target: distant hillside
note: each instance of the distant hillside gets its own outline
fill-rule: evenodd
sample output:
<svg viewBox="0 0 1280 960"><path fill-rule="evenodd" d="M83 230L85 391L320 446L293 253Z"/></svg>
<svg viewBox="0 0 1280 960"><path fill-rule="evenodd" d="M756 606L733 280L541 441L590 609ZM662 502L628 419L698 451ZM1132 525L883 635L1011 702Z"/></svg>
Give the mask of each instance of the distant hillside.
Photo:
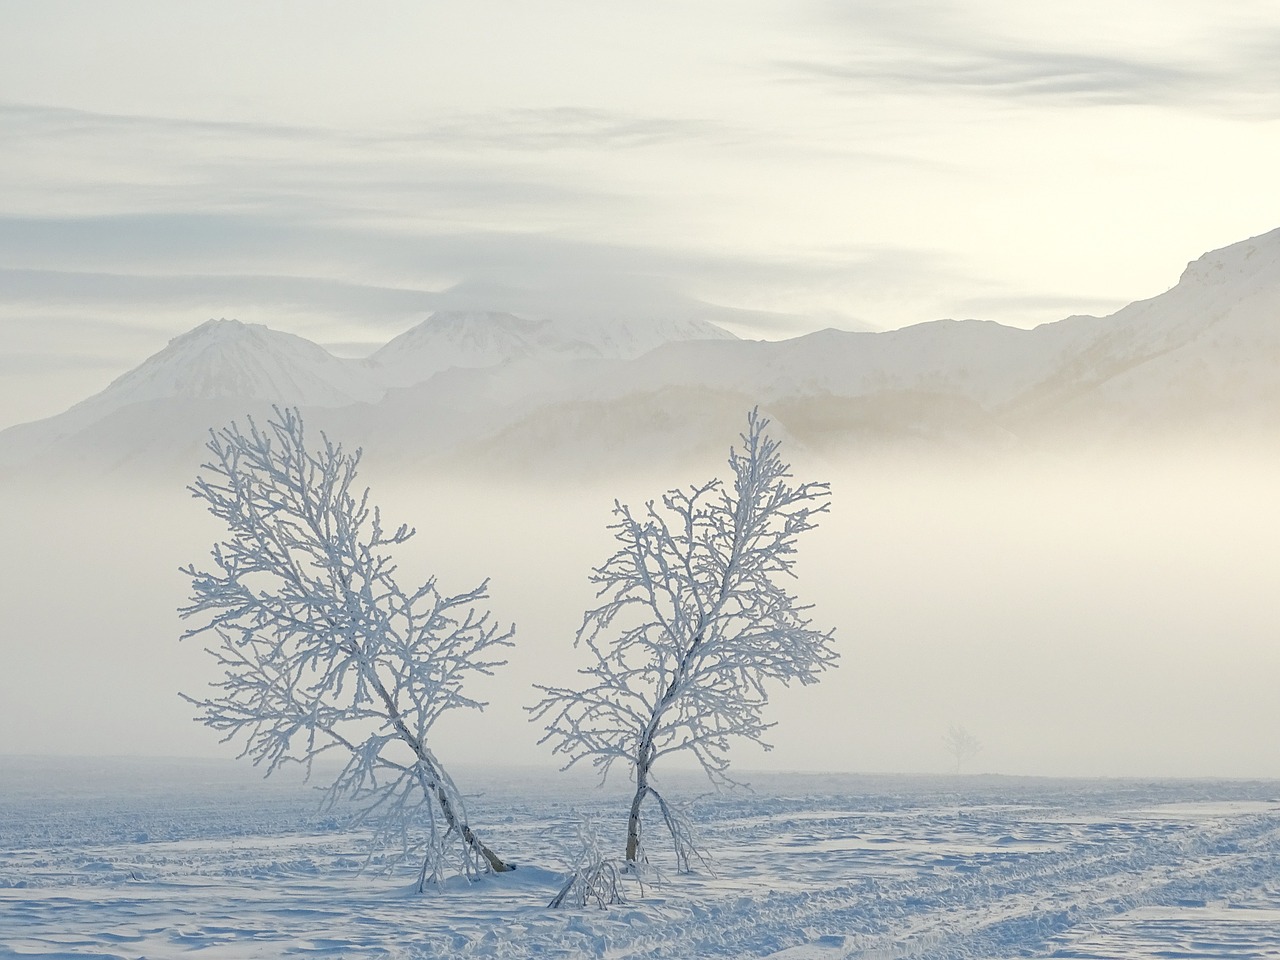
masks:
<svg viewBox="0 0 1280 960"><path fill-rule="evenodd" d="M708 322L689 319L651 322L527 320L504 312L436 312L364 360L338 358L304 338L236 320L210 320L171 341L165 348L94 395L56 417L0 431L0 470L55 469L112 469L192 462L199 453L208 426L245 413L266 414L274 404L326 409L377 403L391 390L417 385L451 372L570 357L601 359L634 357L662 343L683 338L734 339L733 335Z"/></svg>
<svg viewBox="0 0 1280 960"><path fill-rule="evenodd" d="M442 313L431 316L363 361L339 360L308 341L251 324L214 320L193 330L100 393L59 416L0 433L0 467L11 470L124 469L193 463L206 428L238 414L282 403L296 405L349 442L366 444L380 460L495 475L601 473L682 458L728 445L747 407L760 403L798 448L835 455L876 447L1006 449L1065 440L1072 443L1280 428L1280 235L1280 230L1212 252L1189 265L1174 289L1104 317L1076 316L1028 330L977 320L940 320L886 332L824 331L780 342L742 341L703 321L596 323L529 320L507 313Z"/></svg>
<svg viewBox="0 0 1280 960"><path fill-rule="evenodd" d="M634 358L666 342L700 339L715 340L734 339L732 335L713 324L696 320L598 323L524 319L509 313L487 312L437 312L381 348L364 363L364 368L383 386L405 387L424 382L436 373L453 368L480 368L536 358Z"/></svg>

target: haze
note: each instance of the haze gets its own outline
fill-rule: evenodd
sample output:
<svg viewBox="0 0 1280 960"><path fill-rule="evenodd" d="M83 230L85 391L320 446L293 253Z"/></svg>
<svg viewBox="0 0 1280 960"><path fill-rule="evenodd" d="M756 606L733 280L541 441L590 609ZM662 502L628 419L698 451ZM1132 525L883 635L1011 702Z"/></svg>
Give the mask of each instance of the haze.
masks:
<svg viewBox="0 0 1280 960"><path fill-rule="evenodd" d="M1085 466L1058 460L871 457L860 463L815 463L797 468L834 482L833 512L802 545L797 591L820 624L837 626L841 664L815 687L777 692L768 714L777 721L772 754L739 745L734 754L737 769L945 772L952 762L941 741L951 723L962 723L984 746L968 770L1006 774L1278 776L1270 734L1279 719L1274 689L1280 658L1274 639L1274 598L1280 589L1273 553L1280 527L1273 496L1280 463L1233 447L1191 465L1182 450L1094 456ZM5 554L7 667L0 677L0 753L232 755L194 722L177 691L196 693L216 674L197 643L179 644L175 608L186 596L179 563L202 561L218 530L174 485L165 489L11 490L5 500L18 506ZM522 709L533 701L530 683L572 680L574 631L592 596L586 575L613 549L606 527L612 495L638 502L663 488L656 475L603 483L464 485L394 475L372 456L363 473L390 520L415 522L420 533L402 557L405 582L437 573L448 590L492 577L492 609L519 631L509 665L478 691L490 708L446 723L438 734L441 755L461 762L555 767ZM718 457L708 450L704 473L715 473Z"/></svg>

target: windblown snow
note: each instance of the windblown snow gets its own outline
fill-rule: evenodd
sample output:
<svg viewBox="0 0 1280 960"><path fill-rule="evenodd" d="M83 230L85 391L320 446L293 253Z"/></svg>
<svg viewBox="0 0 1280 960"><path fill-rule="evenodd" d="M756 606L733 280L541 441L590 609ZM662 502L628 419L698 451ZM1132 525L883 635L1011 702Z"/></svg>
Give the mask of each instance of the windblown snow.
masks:
<svg viewBox="0 0 1280 960"><path fill-rule="evenodd" d="M408 873L384 875L376 861L364 872L363 834L345 830L341 811L324 813L302 787L260 782L228 765L173 761L6 761L0 771L0 954L69 958L225 958L251 956L580 958L942 959L1048 956L1093 960L1166 960L1171 957L1264 958L1280 955L1280 807L1273 784L1224 781L1071 781L973 777L927 778L788 775L756 779L756 789L705 798L696 805L703 838L716 853L713 868L682 876L670 871L643 896L609 909L547 909L571 859L576 817L590 815L610 842L619 840L619 797L513 771L491 771L482 795L472 798L472 815L523 857L517 870L469 884L458 880L419 896Z"/></svg>

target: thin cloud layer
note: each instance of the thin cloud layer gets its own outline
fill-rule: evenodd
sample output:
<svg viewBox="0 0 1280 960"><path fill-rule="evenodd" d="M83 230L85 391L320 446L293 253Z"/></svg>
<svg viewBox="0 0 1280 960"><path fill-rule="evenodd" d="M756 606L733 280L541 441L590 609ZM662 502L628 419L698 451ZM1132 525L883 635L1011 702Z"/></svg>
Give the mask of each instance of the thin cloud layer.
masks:
<svg viewBox="0 0 1280 960"><path fill-rule="evenodd" d="M198 122L179 118L121 116L11 104L0 106L0 123L14 132L14 145L0 165L8 174L0 191L7 212L36 215L270 211L286 215L432 220L454 223L490 219L500 210L512 225L556 224L589 210L597 218L635 214L634 203L620 192L588 177L570 179L548 162L529 162L520 141L535 120L527 120L508 138L498 118L451 119L436 129L403 134L247 123ZM658 129L670 125L661 120L596 119L596 136L620 136L627 126ZM559 133L569 138L569 127L563 124Z"/></svg>
<svg viewBox="0 0 1280 960"><path fill-rule="evenodd" d="M585 149L630 149L675 144L732 144L745 140L745 134L722 122L673 117L635 115L592 108L560 107L547 109L528 109L446 117L438 123L417 133L386 138L399 142L421 142L444 143L458 147L482 146L511 151Z"/></svg>
<svg viewBox="0 0 1280 960"><path fill-rule="evenodd" d="M215 297L235 289L245 297L264 296L269 300L314 299L355 310L366 303L372 314L430 307L421 297L464 282L487 281L532 289L579 288L605 298L614 290L615 310L623 315L646 308L641 302L629 309L625 298L649 290L695 287L743 288L837 284L908 284L908 278L931 273L940 278L949 270L938 256L910 250L850 250L799 261L593 242L552 235L507 232L403 233L393 230L263 214L133 214L97 217L0 218L0 259L11 264L0 301L92 301L96 296L117 302ZM317 264L341 265L346 272L417 278L418 285L364 284L306 275ZM128 274L133 264L148 264L150 275ZM43 264L64 263L75 270L50 271ZM265 277L253 268L283 275Z"/></svg>
<svg viewBox="0 0 1280 960"><path fill-rule="evenodd" d="M1183 4L1166 12L1173 24L1191 14L1203 20L1193 39L1176 42L1149 28L1150 10L1125 9L1123 2L1106 11L1070 11L1072 30L1054 30L1051 23L1065 15L1065 10L1030 21L1038 28L1033 34L1017 28L1029 20L1025 8L1010 7L1002 16L997 2L976 7L949 2L871 3L826 8L822 17L840 39L825 55L781 60L777 67L784 78L815 81L841 93L892 92L933 96L980 96L1013 102L1033 101L1062 106L1157 106L1273 117L1280 114L1280 18L1258 6L1244 25L1228 15L1209 18L1207 4ZM1080 22L1093 26L1088 35L1077 29Z"/></svg>
<svg viewBox="0 0 1280 960"><path fill-rule="evenodd" d="M987 49L904 51L897 55L873 55L842 62L788 62L780 65L786 74L828 82L851 91L888 87L903 92L950 95L972 93L1010 99L1044 99L1087 106L1110 105L1178 105L1199 99L1199 93L1213 78L1188 66L1150 63L1070 52Z"/></svg>

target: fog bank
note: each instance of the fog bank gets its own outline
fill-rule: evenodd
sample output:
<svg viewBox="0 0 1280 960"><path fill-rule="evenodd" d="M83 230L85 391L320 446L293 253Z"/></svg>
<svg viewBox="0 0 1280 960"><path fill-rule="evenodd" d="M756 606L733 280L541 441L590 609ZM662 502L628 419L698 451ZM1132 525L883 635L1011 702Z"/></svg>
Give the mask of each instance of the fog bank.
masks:
<svg viewBox="0 0 1280 960"><path fill-rule="evenodd" d="M796 590L819 626L836 626L841 664L815 687L777 691L771 706L773 752L739 744L732 756L738 769L944 773L954 764L941 741L950 724L960 723L983 743L965 771L1033 775L1278 777L1280 770L1269 736L1280 719L1274 688L1280 672L1274 598L1280 595L1280 513L1275 500L1280 461L1236 449L1150 451L1094 457L1086 467L1053 457L941 458L797 466L804 478L832 481L832 511L801 544ZM198 642L179 643L178 607L188 587L177 566L203 562L219 529L176 485L35 489L15 484L3 491L8 539L3 556L5 668L0 674L0 753L228 756L236 751L196 724L177 692L201 693L214 668ZM584 609L594 602L587 574L613 551L607 524L614 495L634 502L700 476L635 476L600 482L464 483L382 474L372 460L362 475L389 521L414 523L420 533L400 554L405 582L438 574L443 590L458 592L490 576L493 612L518 628L508 666L474 690L491 704L484 713L451 717L438 728L437 750L447 762L556 766L523 709L534 700L532 682L570 683L580 660L572 640ZM718 454L707 455L707 470L725 473Z"/></svg>

